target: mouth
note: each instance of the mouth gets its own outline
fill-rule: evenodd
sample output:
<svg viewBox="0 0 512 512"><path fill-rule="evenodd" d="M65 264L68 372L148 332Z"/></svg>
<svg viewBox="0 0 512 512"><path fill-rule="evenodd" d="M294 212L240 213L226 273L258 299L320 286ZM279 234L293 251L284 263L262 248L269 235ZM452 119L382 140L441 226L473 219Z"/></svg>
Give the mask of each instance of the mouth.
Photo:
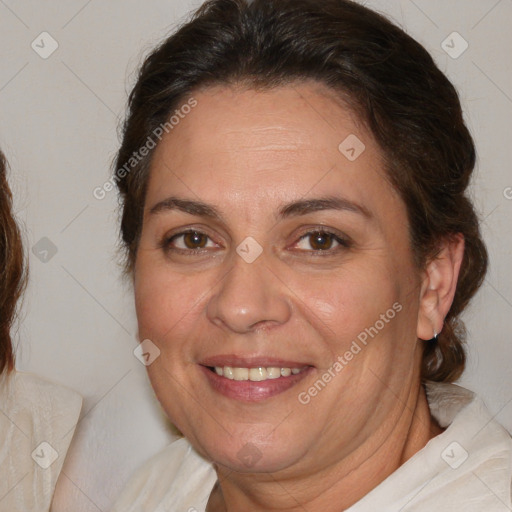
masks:
<svg viewBox="0 0 512 512"><path fill-rule="evenodd" d="M307 369L307 365L301 368L281 367L274 366L270 367L257 367L253 368L224 366L216 366L214 367L207 367L212 371L213 371L218 375L226 378L230 380L260 382L268 380L273 380L282 377L288 377L291 375L296 375Z"/></svg>
<svg viewBox="0 0 512 512"><path fill-rule="evenodd" d="M280 394L293 388L314 369L311 365L295 362L272 359L252 358L242 358L234 356L220 356L201 362L200 368L206 377L208 383L213 390L229 398L246 402L259 402Z"/></svg>

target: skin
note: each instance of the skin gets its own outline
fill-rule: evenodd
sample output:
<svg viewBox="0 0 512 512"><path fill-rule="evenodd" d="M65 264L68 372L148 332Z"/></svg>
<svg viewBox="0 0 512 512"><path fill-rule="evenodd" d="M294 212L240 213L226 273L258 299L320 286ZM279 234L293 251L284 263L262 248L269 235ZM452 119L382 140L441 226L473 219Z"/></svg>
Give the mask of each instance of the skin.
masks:
<svg viewBox="0 0 512 512"><path fill-rule="evenodd" d="M262 92L223 85L196 92L197 106L163 139L155 151L146 199L143 227L134 270L134 283L140 340L149 339L158 346L162 354L147 368L153 387L168 416L203 456L214 462L220 481L212 493L207 511L339 511L358 501L441 431L431 417L419 374L423 343L439 331L452 301L463 251L463 240L457 236L443 245L437 259L420 270L414 264L404 203L385 178L381 150L359 121L333 93L318 83L304 82ZM312 367L300 382L283 393L258 402L245 402L223 396L212 388L199 364L207 357L221 354L274 357L304 363ZM396 302L403 307L306 406L297 401L299 393L308 390L348 349L360 333L371 326ZM283 206L300 200L338 197L358 205L364 212L330 208L281 216ZM165 208L154 208L169 197L205 203L218 211L219 217ZM350 133L365 143L365 151L354 161L349 161L337 148ZM250 235L264 250L253 263L246 263L235 250ZM202 249L189 249L180 233L192 228L208 236ZM322 251L308 231L329 231L349 243L345 246L328 237ZM249 468L237 454L247 444L260 456Z"/></svg>

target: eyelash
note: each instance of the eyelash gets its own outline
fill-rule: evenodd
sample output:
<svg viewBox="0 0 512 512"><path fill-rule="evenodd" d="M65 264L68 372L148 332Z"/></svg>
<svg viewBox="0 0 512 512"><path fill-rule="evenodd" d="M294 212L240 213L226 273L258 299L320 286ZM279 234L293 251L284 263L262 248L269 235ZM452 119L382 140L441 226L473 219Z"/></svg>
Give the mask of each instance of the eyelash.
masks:
<svg viewBox="0 0 512 512"><path fill-rule="evenodd" d="M199 230L189 229L170 236L165 236L160 245L160 246L164 251L169 252L171 251L188 256L193 256L204 252L209 250L209 248L187 249L172 246L172 242L188 234L195 234L206 237L207 241L212 241L211 237L205 233Z"/></svg>
<svg viewBox="0 0 512 512"><path fill-rule="evenodd" d="M352 244L348 238L336 233L335 232L320 228L314 228L316 229L309 230L303 233L293 245L297 245L301 241L315 235L327 236L332 238L332 242L336 242L338 246L333 248L318 250L310 249L312 250L307 250L298 249L299 252L308 252L313 257L324 257L332 255L339 252L341 250L350 248Z"/></svg>
<svg viewBox="0 0 512 512"><path fill-rule="evenodd" d="M334 232L319 227L314 229L309 230L303 233L293 245L296 245L308 237L319 234L325 236L332 237L332 241L340 244L336 247L322 250L308 250L298 249L297 252L308 252L311 256L318 257L324 257L336 253L340 250L352 247L351 240ZM207 243L213 241L207 234L199 230L189 229L164 238L159 246L166 252L173 252L190 256L201 254L211 249L207 248L185 249L171 246L174 241L188 234L196 234L207 238Z"/></svg>

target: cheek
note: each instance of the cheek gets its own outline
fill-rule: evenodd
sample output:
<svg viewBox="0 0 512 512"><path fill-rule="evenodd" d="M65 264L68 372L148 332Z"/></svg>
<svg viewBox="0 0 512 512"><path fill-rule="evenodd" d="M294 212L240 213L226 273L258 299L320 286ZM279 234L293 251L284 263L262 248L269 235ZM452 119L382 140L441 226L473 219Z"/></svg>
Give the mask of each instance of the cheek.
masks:
<svg viewBox="0 0 512 512"><path fill-rule="evenodd" d="M370 327L400 299L400 286L393 280L388 277L389 273L383 271L383 267L367 265L363 267L332 273L329 277L318 280L310 279L296 282L295 288L303 303L302 314L309 318L310 322L316 325L325 332L327 338L335 345L340 344L340 340L350 341L366 328Z"/></svg>
<svg viewBox="0 0 512 512"><path fill-rule="evenodd" d="M201 298L209 288L205 278L200 275L193 277L186 277L171 271L164 266L141 261L136 270L136 276L134 289L135 293L135 303L139 328L139 336L159 340L169 336L173 332L178 332L194 317L201 306Z"/></svg>

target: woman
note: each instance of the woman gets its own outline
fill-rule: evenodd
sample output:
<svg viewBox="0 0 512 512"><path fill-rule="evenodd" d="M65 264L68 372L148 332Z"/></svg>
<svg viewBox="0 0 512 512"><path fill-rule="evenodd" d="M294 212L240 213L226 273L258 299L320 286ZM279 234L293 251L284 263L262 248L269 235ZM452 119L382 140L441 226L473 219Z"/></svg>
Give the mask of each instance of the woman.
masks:
<svg viewBox="0 0 512 512"><path fill-rule="evenodd" d="M474 209L466 194L475 161L474 145L464 122L456 91L423 47L383 17L354 2L343 0L211 0L146 59L132 94L115 176L122 196L122 234L133 279L140 337L152 385L167 415L184 435L138 472L113 509L117 511L415 511L510 511L512 440L472 393L452 384L464 371L463 326L459 317L485 277L487 258Z"/></svg>
<svg viewBox="0 0 512 512"><path fill-rule="evenodd" d="M17 305L26 281L23 249L20 233L12 213L12 196L7 182L5 158L0 151L0 364L0 511L19 512L43 512L49 510L57 480L80 413L82 399L77 393L30 374L16 371L14 364L14 353L11 336L11 330L16 314Z"/></svg>

